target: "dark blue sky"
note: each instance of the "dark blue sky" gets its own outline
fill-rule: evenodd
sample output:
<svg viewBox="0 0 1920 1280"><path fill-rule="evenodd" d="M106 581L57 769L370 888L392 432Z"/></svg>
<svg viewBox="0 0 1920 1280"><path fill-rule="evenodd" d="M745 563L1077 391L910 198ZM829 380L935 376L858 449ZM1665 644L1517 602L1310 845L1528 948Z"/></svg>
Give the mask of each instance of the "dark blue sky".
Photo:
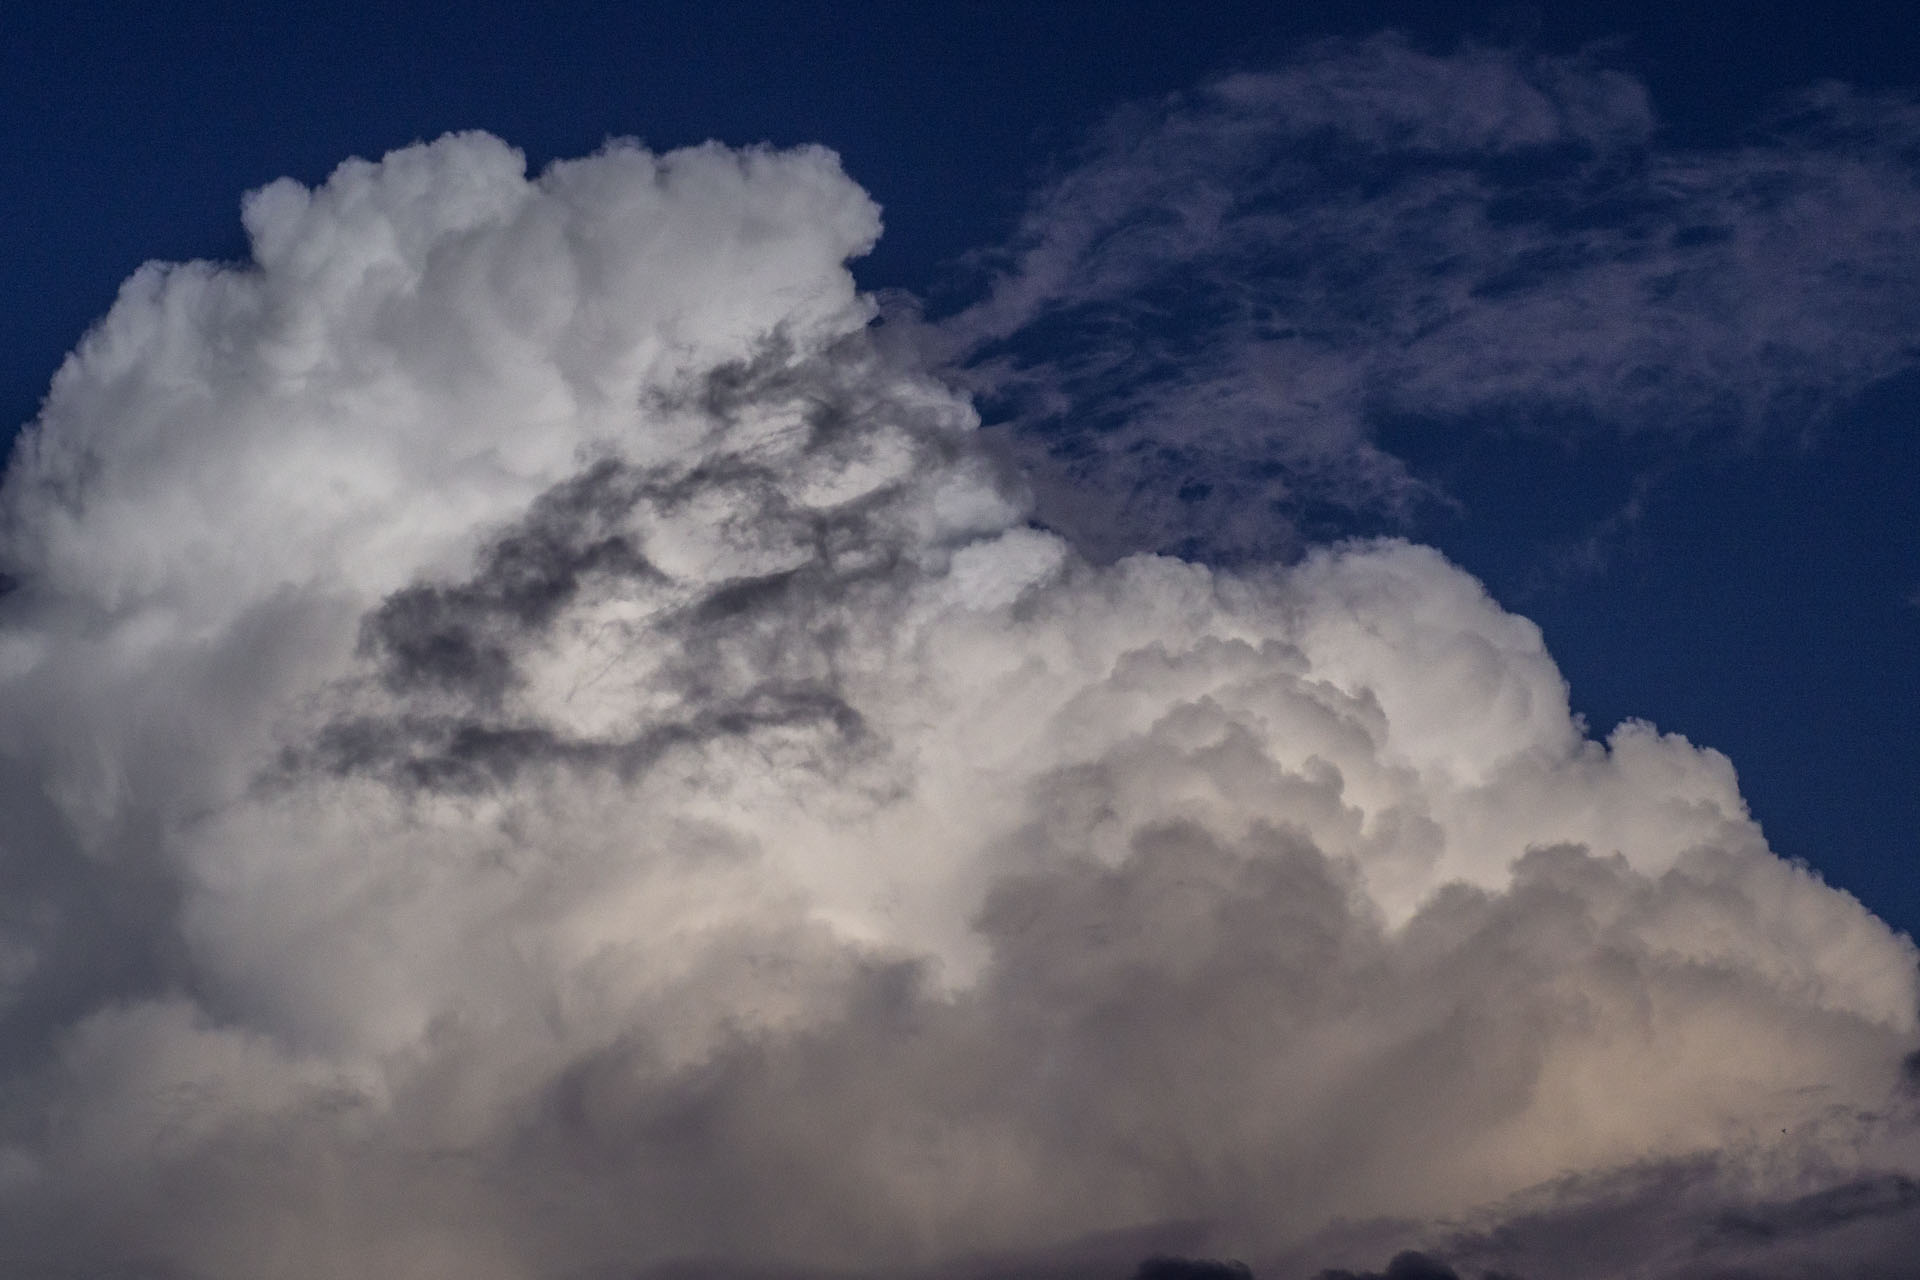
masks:
<svg viewBox="0 0 1920 1280"><path fill-rule="evenodd" d="M968 250L1004 244L1032 192L1072 162L1089 130L1125 102L1190 88L1221 72L1278 65L1314 39L1401 29L1418 49L1444 54L1468 38L1562 54L1610 40L1606 61L1648 85L1667 148L1724 150L1748 139L1793 90L1832 78L1872 92L1920 86L1920 42L1907 6L1328 4L575 5L395 4L377 8L25 4L0 15L0 117L8 158L0 183L7 307L0 336L0 415L9 426L29 420L54 368L128 273L148 258L240 257L239 193L283 174L317 182L340 161L462 128L487 128L524 149L535 165L629 134L661 148L703 140L827 143L886 209L887 235L858 272L864 283L939 297L965 277L952 264ZM1920 383L1912 373L1880 379L1755 440L1736 422L1710 422L1694 435L1406 430L1386 443L1454 501L1422 506L1392 528L1438 544L1538 624L1596 730L1633 714L1727 752L1776 850L1808 860L1901 928L1920 932L1920 878L1912 873L1920 818L1920 436L1914 431ZM1335 514L1313 534L1379 529L1379 520ZM1606 534L1584 558L1567 550L1599 530ZM1633 518L1609 522L1638 491Z"/></svg>

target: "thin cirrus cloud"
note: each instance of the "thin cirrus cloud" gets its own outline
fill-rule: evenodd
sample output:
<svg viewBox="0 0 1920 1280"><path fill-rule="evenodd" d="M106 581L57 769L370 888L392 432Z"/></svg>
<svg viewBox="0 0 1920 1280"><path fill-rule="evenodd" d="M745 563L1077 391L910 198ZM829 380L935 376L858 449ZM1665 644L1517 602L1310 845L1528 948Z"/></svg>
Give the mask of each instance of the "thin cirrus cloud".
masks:
<svg viewBox="0 0 1920 1280"><path fill-rule="evenodd" d="M1386 35L1317 45L1275 72L1241 74L1114 114L1030 204L1008 246L979 256L980 296L919 336L960 382L985 396L992 428L1038 475L1039 516L1097 555L1153 548L1242 558L1295 554L1314 529L1366 517L1398 522L1449 496L1409 455L1434 456L1436 441L1487 431L1742 445L1802 430L1872 382L1911 366L1920 350L1920 277L1907 238L1920 213L1920 109L1829 84L1801 95L1739 145L1689 147L1667 136L1640 81L1598 59L1471 47L1437 56Z"/></svg>
<svg viewBox="0 0 1920 1280"><path fill-rule="evenodd" d="M962 395L881 340L844 264L879 234L878 210L827 151L609 148L530 177L508 145L471 133L344 165L313 191L283 180L247 197L250 263L143 268L59 373L0 490L0 870L0 1262L10 1274L521 1279L647 1274L1110 1275L1153 1253L1247 1258L1264 1276L1467 1263L1576 1276L1596 1220L1635 1224L1614 1242L1646 1274L1682 1276L1700 1257L1883 1258L1912 1215L1915 950L1849 897L1769 852L1724 757L1636 722L1589 740L1537 630L1434 551L1396 539L1312 550L1289 566L1232 570L1153 555L1110 562L1028 521L1027 492ZM1605 121L1633 99L1623 87L1588 104Z"/></svg>

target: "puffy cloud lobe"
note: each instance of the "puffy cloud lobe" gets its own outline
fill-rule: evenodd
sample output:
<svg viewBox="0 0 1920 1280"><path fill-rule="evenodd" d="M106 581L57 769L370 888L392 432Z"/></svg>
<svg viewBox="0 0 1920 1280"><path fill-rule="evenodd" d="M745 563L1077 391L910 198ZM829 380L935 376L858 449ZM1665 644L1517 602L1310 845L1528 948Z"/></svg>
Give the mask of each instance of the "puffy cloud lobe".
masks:
<svg viewBox="0 0 1920 1280"><path fill-rule="evenodd" d="M994 256L979 300L926 326L903 307L897 317L961 382L987 395L998 435L1037 472L1038 514L1102 557L1152 548L1242 559L1295 554L1323 528L1364 518L1400 520L1444 496L1420 464L1428 436L1494 429L1569 438L1674 436L1739 445L1804 429L1835 403L1914 363L1920 290L1904 231L1920 213L1920 137L1912 104L1828 87L1807 94L1741 145L1685 150L1664 138L1641 83L1596 61L1471 47L1435 56L1390 35L1318 45L1275 72L1246 73L1116 113L1030 206L1012 243Z"/></svg>
<svg viewBox="0 0 1920 1280"><path fill-rule="evenodd" d="M1024 520L1019 487L979 445L966 401L878 348L843 264L876 234L875 210L826 152L608 151L528 179L502 144L467 135L344 167L316 191L276 183L247 202L254 262L143 271L68 364L5 480L3 760L5 1111L0 1113L0 1255L14 1270L136 1268L163 1275L580 1277L705 1259L712 1270L1112 1271L1114 1248L1363 1267L1408 1239L1606 1202L1564 1181L1695 1166L1699 1213L1763 1212L1914 1165L1901 1092L1917 1014L1913 950L1847 897L1770 855L1724 758L1636 723L1589 741L1537 633L1431 550L1393 541L1321 549L1290 568L1237 573L1151 556L1100 566Z"/></svg>
<svg viewBox="0 0 1920 1280"><path fill-rule="evenodd" d="M256 261L246 272L206 263L143 268L57 379L41 422L27 439L7 500L12 553L43 587L111 609L184 596L205 612L316 581L385 591L422 565L457 558L471 537L573 472L583 452L607 447L623 430L641 393L681 370L739 358L765 334L765 308L777 305L795 328L829 329L860 306L839 263L873 243L878 212L824 151L730 153L714 146L659 158L627 147L526 180L520 155L485 135L462 135L373 164L349 162L315 193L283 180L251 195L244 211ZM715 263L724 263L732 288L714 288Z"/></svg>

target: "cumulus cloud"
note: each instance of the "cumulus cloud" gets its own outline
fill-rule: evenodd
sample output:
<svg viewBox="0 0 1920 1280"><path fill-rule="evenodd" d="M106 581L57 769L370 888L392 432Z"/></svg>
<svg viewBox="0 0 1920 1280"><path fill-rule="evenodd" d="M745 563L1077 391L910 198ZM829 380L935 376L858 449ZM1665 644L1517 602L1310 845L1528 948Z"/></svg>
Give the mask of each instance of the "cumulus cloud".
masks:
<svg viewBox="0 0 1920 1280"><path fill-rule="evenodd" d="M1920 114L1911 103L1826 86L1802 95L1738 145L1680 146L1663 132L1643 84L1602 61L1470 46L1438 56L1389 35L1317 45L1275 72L1241 74L1116 113L1030 205L1010 246L983 256L979 299L925 328L907 307L897 317L958 380L987 396L996 431L1038 474L1039 515L1098 556L1147 549L1247 558L1295 553L1323 529L1367 518L1401 521L1448 496L1419 462L1465 431L1545 433L1557 438L1650 437L1737 446L1798 432L1869 383L1909 367L1920 352L1920 281L1905 239L1920 211Z"/></svg>
<svg viewBox="0 0 1920 1280"><path fill-rule="evenodd" d="M1026 479L1003 468L963 395L889 354L843 264L878 234L877 210L826 151L609 149L532 177L504 143L470 134L344 166L316 190L278 182L247 199L250 263L143 269L62 370L0 488L0 779L1 1261L13 1275L535 1278L707 1274L1114 1275L1178 1256L1244 1258L1264 1276L1364 1269L1416 1246L1470 1259L1523 1241L1543 1267L1659 1169L1686 1175L1649 1250L1704 1223L1748 1254L1845 1224L1884 1225L1916 1165L1907 1069L1920 1015L1912 944L1764 843L1724 757L1636 722L1590 739L1537 632L1432 550L1394 540L1321 547L1289 566L1231 571L1150 555L1104 563L1027 521Z"/></svg>

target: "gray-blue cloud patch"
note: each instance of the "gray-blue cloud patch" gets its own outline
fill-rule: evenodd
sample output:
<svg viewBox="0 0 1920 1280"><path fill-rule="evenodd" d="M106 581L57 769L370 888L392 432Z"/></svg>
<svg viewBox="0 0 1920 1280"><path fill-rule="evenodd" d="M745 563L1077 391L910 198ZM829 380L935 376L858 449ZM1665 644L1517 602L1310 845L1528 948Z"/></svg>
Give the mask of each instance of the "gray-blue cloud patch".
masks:
<svg viewBox="0 0 1920 1280"><path fill-rule="evenodd" d="M1920 339L1920 272L1907 241L1920 216L1920 130L1912 104L1827 86L1808 92L1745 138L1712 150L1670 144L1641 84L1595 57L1563 58L1475 47L1437 56L1384 36L1318 45L1276 72L1238 75L1115 114L1034 200L1010 245L990 254L979 301L939 320L928 342L982 398L991 425L1035 471L1040 516L1100 556L1149 547L1230 557L1292 552L1306 536L1398 519L1442 495L1380 429L1451 436L1482 431L1711 440L1736 447L1802 432L1851 394L1913 362Z"/></svg>

